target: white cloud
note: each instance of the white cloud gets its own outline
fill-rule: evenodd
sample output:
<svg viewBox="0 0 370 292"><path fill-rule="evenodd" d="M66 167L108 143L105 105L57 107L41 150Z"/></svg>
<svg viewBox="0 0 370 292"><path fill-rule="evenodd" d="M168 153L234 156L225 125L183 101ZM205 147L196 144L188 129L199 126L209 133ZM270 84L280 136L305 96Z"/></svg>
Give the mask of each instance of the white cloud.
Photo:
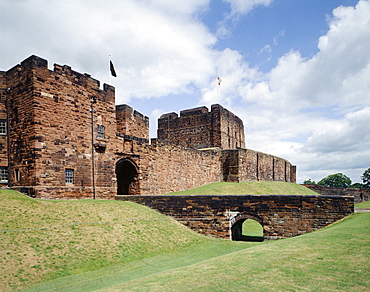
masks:
<svg viewBox="0 0 370 292"><path fill-rule="evenodd" d="M358 181L364 169L370 166L370 87L369 79L370 73L370 1L360 1L355 7L338 7L333 12L333 16L329 21L329 29L318 41L319 52L310 58L303 58L298 51L290 51L280 58L276 67L266 74L250 69L236 53L228 52L229 62L225 62L226 66L230 66L229 70L224 68L224 72L237 72L233 74L225 74L223 85L227 83L227 78L231 79L232 88L224 87L223 95L227 97L228 106L244 121L246 132L246 142L248 147L284 157L294 163L298 163L298 180L302 181L310 173L315 180L336 172L347 172ZM239 97L243 99L245 107L237 106ZM209 104L213 100L205 93L205 98Z"/></svg>
<svg viewBox="0 0 370 292"><path fill-rule="evenodd" d="M238 19L258 6L269 6L273 0L223 0L230 4L230 10L219 30L222 34L213 35L198 16L209 7L210 0L188 0L180 4L172 0L88 0L12 1L1 2L0 23L2 69L7 70L33 53L52 62L71 65L74 70L88 73L102 82L108 82L108 54L112 56L118 76L112 83L116 86L117 103L129 103L134 98L159 98L170 94L191 93L199 90L203 94L199 104L208 106L213 103L220 103L238 115L244 121L247 147L283 157L298 165L298 181L310 177L316 180L335 172L341 172L358 177L370 166L369 108L370 102L370 1L361 0L355 7L337 7L328 21L328 31L318 39L319 52L309 58L305 58L297 51L291 51L280 57L275 68L265 74L247 64L240 52L230 49L216 51L217 36L228 34L230 28L238 24ZM151 110L151 121L154 125L161 110ZM218 92L216 82L217 72L223 80ZM277 45L284 34L283 30L273 41L273 45ZM271 46L264 49L263 53L269 53Z"/></svg>
<svg viewBox="0 0 370 292"><path fill-rule="evenodd" d="M152 1L148 0L138 1L129 0L104 2L97 0L64 1L8 2L1 8L0 32L4 39L13 40L2 44L3 49L11 56L12 66L29 55L36 54L53 61L72 65L74 70L87 72L103 82L108 82L108 55L111 55L119 78L114 80L116 88L124 88L123 92L117 91L117 103L127 102L134 97L148 98L187 91L188 84L203 85L209 81L209 74L214 71L211 47L217 40L197 18L199 11L205 8L209 1L203 0L190 0L180 5L173 1ZM20 43L20 47L14 49L6 46L13 46L14 42ZM9 17L13 23L10 27L4 23ZM16 13L20 17L13 17Z"/></svg>

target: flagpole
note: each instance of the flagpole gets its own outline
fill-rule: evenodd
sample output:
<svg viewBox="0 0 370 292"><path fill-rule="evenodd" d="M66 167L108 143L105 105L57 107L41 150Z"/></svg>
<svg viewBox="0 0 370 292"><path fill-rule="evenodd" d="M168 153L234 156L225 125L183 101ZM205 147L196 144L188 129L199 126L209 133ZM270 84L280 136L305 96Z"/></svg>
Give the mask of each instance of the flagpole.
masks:
<svg viewBox="0 0 370 292"><path fill-rule="evenodd" d="M109 85L111 85L111 76L110 69L111 55L109 55L109 60L108 65L109 63L108 77L109 81Z"/></svg>

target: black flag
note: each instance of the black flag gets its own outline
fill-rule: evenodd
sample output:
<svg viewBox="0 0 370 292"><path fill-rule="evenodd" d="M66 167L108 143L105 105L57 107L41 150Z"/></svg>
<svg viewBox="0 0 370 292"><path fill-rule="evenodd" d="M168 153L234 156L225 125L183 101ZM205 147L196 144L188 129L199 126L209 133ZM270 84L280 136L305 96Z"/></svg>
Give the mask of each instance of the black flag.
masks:
<svg viewBox="0 0 370 292"><path fill-rule="evenodd" d="M112 76L117 77L114 67L113 63L112 62L111 60L110 62L110 69Z"/></svg>

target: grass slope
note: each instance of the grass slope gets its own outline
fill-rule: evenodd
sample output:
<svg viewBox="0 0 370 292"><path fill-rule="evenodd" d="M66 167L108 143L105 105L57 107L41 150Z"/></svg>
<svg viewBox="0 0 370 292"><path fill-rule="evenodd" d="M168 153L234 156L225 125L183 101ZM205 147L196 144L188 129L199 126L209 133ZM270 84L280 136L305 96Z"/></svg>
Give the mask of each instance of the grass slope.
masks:
<svg viewBox="0 0 370 292"><path fill-rule="evenodd" d="M132 262L127 265L102 269L97 271L59 279L41 285L30 291L178 291L355 291L368 291L370 286L370 273L368 264L370 259L370 213L354 214L333 225L318 231L297 237L276 241L265 242L252 247L250 246L238 251L218 254L219 250L224 251L223 243L202 243L195 248L188 248L152 258Z"/></svg>
<svg viewBox="0 0 370 292"><path fill-rule="evenodd" d="M250 182L232 183L226 182L222 182L214 183L206 185L196 188L184 191L169 193L171 195L239 195L244 195L248 194L257 195L267 195L271 194L282 195L280 194L289 195L319 195L319 194L301 185L297 184L284 182L266 181L252 181Z"/></svg>
<svg viewBox="0 0 370 292"><path fill-rule="evenodd" d="M370 285L369 263L370 231L370 213L355 214L347 219L322 230L306 235L279 241L256 243L234 242L201 236L178 223L148 208L131 202L94 200L58 201L36 200L15 192L0 190L0 291L24 289L42 281L29 291L126 291L176 291L180 289L190 291L257 291L318 290L367 291Z"/></svg>
<svg viewBox="0 0 370 292"><path fill-rule="evenodd" d="M36 200L15 192L0 190L0 291L26 287L38 282L97 269L118 264L125 263L174 251L206 242L211 242L215 239L203 237L175 221L148 208L131 202L95 200L78 200L72 201L52 200ZM243 245L229 245L232 251L243 248Z"/></svg>

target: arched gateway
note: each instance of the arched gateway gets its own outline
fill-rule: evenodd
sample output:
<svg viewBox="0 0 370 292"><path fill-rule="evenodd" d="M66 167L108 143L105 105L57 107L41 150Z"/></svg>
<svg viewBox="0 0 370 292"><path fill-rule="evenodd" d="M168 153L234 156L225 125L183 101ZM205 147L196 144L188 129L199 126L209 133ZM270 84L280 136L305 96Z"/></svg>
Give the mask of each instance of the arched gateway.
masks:
<svg viewBox="0 0 370 292"><path fill-rule="evenodd" d="M119 160L116 164L116 168L117 184L118 188L117 189L117 195L137 195L139 189L138 172L138 168L135 163L131 160L127 158L124 158Z"/></svg>
<svg viewBox="0 0 370 292"><path fill-rule="evenodd" d="M263 241L263 220L261 217L248 214L239 214L234 217L230 219L230 224L231 240L244 241ZM255 234L252 231L252 235L247 232L247 235L244 234L246 230L242 230L245 228L245 223L249 221L253 221L256 224L262 227L262 234Z"/></svg>

